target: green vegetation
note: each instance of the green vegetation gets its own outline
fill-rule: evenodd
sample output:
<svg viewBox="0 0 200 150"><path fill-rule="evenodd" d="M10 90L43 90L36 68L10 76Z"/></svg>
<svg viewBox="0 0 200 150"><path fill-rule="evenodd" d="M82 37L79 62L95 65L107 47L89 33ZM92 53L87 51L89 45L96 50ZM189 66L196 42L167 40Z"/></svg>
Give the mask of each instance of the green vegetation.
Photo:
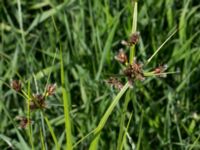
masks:
<svg viewBox="0 0 200 150"><path fill-rule="evenodd" d="M52 1L0 0L0 132L0 149L34 150L61 149L69 150L73 149L82 150L88 149L93 150L128 150L132 149L141 150L172 150L176 149L185 150L200 149L200 35L200 5L198 0L184 0L180 1L168 0L149 0L145 1L137 0L78 0ZM127 61L123 65L115 59L121 47L128 56ZM128 41L135 32L139 32L139 39L125 46L120 42L124 40ZM167 63L167 77L161 78L166 73L155 74ZM131 67L137 68L131 75L129 71ZM120 83L113 78L109 81L108 79L116 76ZM132 63L136 56L138 64ZM130 79L133 74L132 88ZM109 86L108 82L110 82L114 87Z"/></svg>

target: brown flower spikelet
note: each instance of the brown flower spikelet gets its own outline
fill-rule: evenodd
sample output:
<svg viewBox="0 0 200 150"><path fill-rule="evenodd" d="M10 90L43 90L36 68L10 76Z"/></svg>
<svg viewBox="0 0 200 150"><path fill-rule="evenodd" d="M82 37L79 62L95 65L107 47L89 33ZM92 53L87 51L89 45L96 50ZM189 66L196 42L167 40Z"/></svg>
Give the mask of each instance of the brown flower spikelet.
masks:
<svg viewBox="0 0 200 150"><path fill-rule="evenodd" d="M123 50L124 49L120 49L119 52L115 57L115 59L121 63L125 64L125 62L126 64L128 60L127 56Z"/></svg>
<svg viewBox="0 0 200 150"><path fill-rule="evenodd" d="M135 62L133 63L128 65L126 69L124 70L124 74L130 79L144 80L144 77L142 67L141 65Z"/></svg>
<svg viewBox="0 0 200 150"><path fill-rule="evenodd" d="M12 80L10 84L13 89L17 92L20 92L22 87L21 82L18 80Z"/></svg>
<svg viewBox="0 0 200 150"><path fill-rule="evenodd" d="M106 82L112 86L114 86L114 88L121 90L123 86L123 85L117 78L111 77L107 80L108 81Z"/></svg>
<svg viewBox="0 0 200 150"><path fill-rule="evenodd" d="M56 83L52 84L47 85L46 90L46 95L49 96L54 94L56 89Z"/></svg>

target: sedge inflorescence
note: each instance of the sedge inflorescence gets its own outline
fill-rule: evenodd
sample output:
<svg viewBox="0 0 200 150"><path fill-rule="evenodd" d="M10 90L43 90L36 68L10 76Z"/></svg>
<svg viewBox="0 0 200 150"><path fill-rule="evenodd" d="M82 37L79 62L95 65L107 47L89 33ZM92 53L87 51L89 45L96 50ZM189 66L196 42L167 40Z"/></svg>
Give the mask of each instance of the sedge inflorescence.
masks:
<svg viewBox="0 0 200 150"><path fill-rule="evenodd" d="M150 76L166 77L166 73L165 72L167 68L167 65L160 65L149 72L146 72L143 68L143 64L137 62L136 57L132 62L128 62L128 57L123 49L124 48L120 48L118 54L114 57L115 59L116 60L124 66L123 72L123 76L127 78L131 86L133 85L136 80L140 80L141 81L145 80L145 77ZM139 32L134 32L127 41L123 40L122 40L121 44L130 47L134 46L138 43L140 35ZM107 83L117 89L121 89L123 87L123 83L116 77L110 77L107 81Z"/></svg>
<svg viewBox="0 0 200 150"><path fill-rule="evenodd" d="M19 80L12 80L10 84L11 88L17 92L18 93L22 95L27 99L27 104L30 111L39 110L37 109L43 110L47 108L47 104L46 101L48 97L54 95L56 90L56 84L48 84L45 89L43 93L34 93L29 96L28 95L23 89L22 84L23 83ZM17 120L19 121L19 127L21 128L25 128L33 121L30 118L30 117L21 116L17 116L16 119Z"/></svg>

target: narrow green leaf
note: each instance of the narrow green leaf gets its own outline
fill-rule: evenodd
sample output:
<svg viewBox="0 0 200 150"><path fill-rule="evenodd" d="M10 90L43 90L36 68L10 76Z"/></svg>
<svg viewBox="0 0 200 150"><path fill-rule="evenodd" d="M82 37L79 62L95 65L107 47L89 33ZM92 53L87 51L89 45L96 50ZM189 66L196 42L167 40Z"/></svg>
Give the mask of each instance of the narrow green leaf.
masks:
<svg viewBox="0 0 200 150"><path fill-rule="evenodd" d="M128 133L128 129L132 118L133 112L132 112L130 116L129 120L127 124L126 129L123 136L120 146L120 150L124 149L123 148L123 145L126 138L126 134Z"/></svg>
<svg viewBox="0 0 200 150"><path fill-rule="evenodd" d="M108 118L111 114L114 108L118 103L120 99L126 91L128 89L129 85L128 81L121 90L114 99L110 105L100 121L97 127L95 128L94 133L95 138L94 139L90 146L90 150L95 150L94 147L96 148L97 147L100 134L100 132L103 128L104 127L106 122Z"/></svg>
<svg viewBox="0 0 200 150"><path fill-rule="evenodd" d="M60 144L59 146L58 141L56 137L52 127L47 117L45 117L45 120L47 124L52 137L56 146L56 150L60 150Z"/></svg>
<svg viewBox="0 0 200 150"><path fill-rule="evenodd" d="M112 41L114 37L115 32L118 24L119 24L119 18L122 12L120 12L114 19L113 24L114 24L111 31L110 30L109 35L106 41L105 45L103 49L103 53L102 54L100 63L98 71L96 76L96 80L99 80L101 72L102 72L103 66L106 59L106 57L108 53L108 52L110 49L112 45Z"/></svg>
<svg viewBox="0 0 200 150"><path fill-rule="evenodd" d="M161 44L151 57L147 60L146 65L151 61L154 57L161 49L172 37L177 31L177 28L165 41Z"/></svg>
<svg viewBox="0 0 200 150"><path fill-rule="evenodd" d="M121 150L120 149L123 144L123 141L122 141L124 133L124 128L126 113L128 104L130 100L130 89L129 89L126 94L124 106L123 104L123 110L122 111L123 113L120 120L120 128L117 144L117 150Z"/></svg>
<svg viewBox="0 0 200 150"><path fill-rule="evenodd" d="M65 83L64 65L63 62L62 50L60 47L60 61L61 67L60 65L61 69L61 79L62 89L63 101L64 109L65 125L66 134L67 148L65 149L70 150L74 149L73 148L72 145L72 141L71 126L70 115L69 111L70 113L69 100L70 102L69 97L69 88L68 90L66 89L67 85Z"/></svg>
<svg viewBox="0 0 200 150"><path fill-rule="evenodd" d="M42 147L42 150L46 150L45 149L44 137L42 133L42 129L40 127L40 139Z"/></svg>
<svg viewBox="0 0 200 150"><path fill-rule="evenodd" d="M40 23L44 21L50 17L54 15L58 12L60 11L67 6L68 2L65 2L57 6L56 7L46 11L41 14L36 15L36 16L32 23L28 29L26 34L30 32L35 27Z"/></svg>

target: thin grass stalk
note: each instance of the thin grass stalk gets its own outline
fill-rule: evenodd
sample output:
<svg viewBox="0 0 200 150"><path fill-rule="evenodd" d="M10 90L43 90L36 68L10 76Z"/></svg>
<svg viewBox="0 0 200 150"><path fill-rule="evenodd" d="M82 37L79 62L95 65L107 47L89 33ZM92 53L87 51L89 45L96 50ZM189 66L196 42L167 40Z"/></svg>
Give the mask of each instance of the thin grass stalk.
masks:
<svg viewBox="0 0 200 150"><path fill-rule="evenodd" d="M194 148L195 146L199 144L196 143L198 143L200 138L200 133L196 139L192 145L191 143L190 149L189 150L195 149Z"/></svg>
<svg viewBox="0 0 200 150"><path fill-rule="evenodd" d="M175 116L176 128L178 136L180 143L183 143L181 132L179 125L179 124L178 120L179 122L177 115L175 113ZM181 146L181 150L183 150L183 146Z"/></svg>
<svg viewBox="0 0 200 150"><path fill-rule="evenodd" d="M187 0L184 4L184 8L183 6L179 21L179 29L183 29L181 30L179 30L179 38L182 45L185 40L186 40L187 36L186 27L187 29L187 23L188 23L186 19L187 17L186 16L188 11L188 7L191 0Z"/></svg>
<svg viewBox="0 0 200 150"><path fill-rule="evenodd" d="M20 20L18 20L20 28L21 35L22 39L22 50L25 55L26 44L25 37L25 33L23 27L23 18L22 14L23 14L21 7L21 0L17 0L18 12L18 19Z"/></svg>
<svg viewBox="0 0 200 150"><path fill-rule="evenodd" d="M141 140L142 142L143 131L142 127L143 123L144 114L143 110L141 115L140 119L141 118L139 130L139 135L137 144L136 149L136 150L140 150Z"/></svg>
<svg viewBox="0 0 200 150"><path fill-rule="evenodd" d="M46 137L46 132L45 128L44 119L43 112L40 112L40 117L41 115L40 120L41 120L42 132L44 140L45 149L48 150L47 146Z"/></svg>
<svg viewBox="0 0 200 150"><path fill-rule="evenodd" d="M126 133L128 132L128 127L129 129L130 123L132 118L133 112L131 114L128 122L124 133L123 136L122 141L120 146L120 150L124 149L123 148L123 145L125 141L126 137Z"/></svg>
<svg viewBox="0 0 200 150"><path fill-rule="evenodd" d="M49 72L46 83L46 84L45 86L46 88L49 83L49 81L51 74L51 72ZM52 65L53 66L54 65L57 54L57 48L53 58ZM46 93L46 89L47 90L45 87L45 91L44 93Z"/></svg>
<svg viewBox="0 0 200 150"><path fill-rule="evenodd" d="M56 150L60 150L60 144L59 146L58 141L52 127L50 123L48 118L45 116L45 120L46 122L52 137L54 142L56 146Z"/></svg>
<svg viewBox="0 0 200 150"><path fill-rule="evenodd" d="M154 57L161 49L172 37L178 30L177 28L167 39L163 42L153 54L147 61L145 65L147 65Z"/></svg>
<svg viewBox="0 0 200 150"><path fill-rule="evenodd" d="M63 98L64 112L65 122L66 138L66 143L67 141L66 146L67 144L66 150L71 150L73 149L72 142L71 124L70 118L69 101L69 93L66 89L64 73L64 67L62 53L62 49L60 46L60 55L61 71L61 76L62 92Z"/></svg>
<svg viewBox="0 0 200 150"><path fill-rule="evenodd" d="M90 131L87 135L86 135L76 142L73 146L73 148L74 148L84 140L93 133L94 133L95 130Z"/></svg>
<svg viewBox="0 0 200 150"><path fill-rule="evenodd" d="M118 139L117 146L117 150L120 150L121 146L122 144L123 146L123 141L122 141L124 133L124 128L126 113L128 104L130 100L130 89L129 89L126 94L125 101L122 112L123 113L120 120L120 129Z"/></svg>
<svg viewBox="0 0 200 150"><path fill-rule="evenodd" d="M31 137L33 136L32 133L32 125L31 120L30 107L29 108L31 99L30 96L31 98L30 80L29 79L28 84L28 93L27 108L27 116L29 123L28 122L29 139L31 146L32 150L34 150L33 138Z"/></svg>
<svg viewBox="0 0 200 150"><path fill-rule="evenodd" d="M168 142L169 143L168 148L170 150L172 150L171 139L171 130L170 125L171 121L170 108L172 104L171 105L172 101L171 93L169 93L168 98L168 102L166 108L165 120L164 129L164 136L165 138Z"/></svg>
<svg viewBox="0 0 200 150"><path fill-rule="evenodd" d="M40 139L42 146L42 150L45 150L45 146L44 139L41 128L40 129Z"/></svg>

